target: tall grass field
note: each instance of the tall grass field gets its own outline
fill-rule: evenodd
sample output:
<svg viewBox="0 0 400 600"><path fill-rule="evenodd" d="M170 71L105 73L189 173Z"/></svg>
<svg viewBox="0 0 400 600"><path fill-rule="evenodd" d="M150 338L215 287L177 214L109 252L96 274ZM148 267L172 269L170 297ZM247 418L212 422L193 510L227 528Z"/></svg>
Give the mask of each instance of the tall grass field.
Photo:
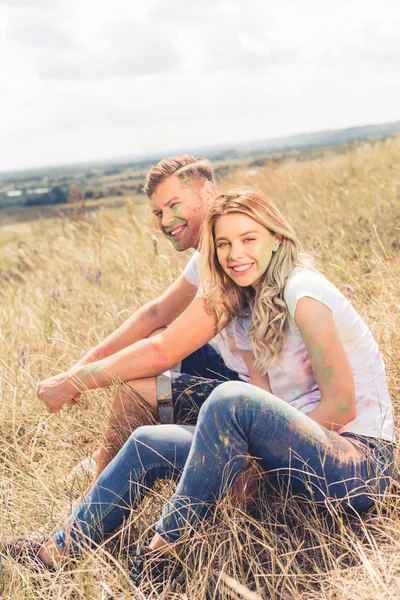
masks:
<svg viewBox="0 0 400 600"><path fill-rule="evenodd" d="M101 437L113 389L98 390L86 394L79 407L69 407L56 415L50 415L35 396L39 380L70 367L82 354L122 323L135 309L161 293L178 276L191 253L178 254L156 229L150 210L128 197L124 209L84 213L33 222L28 240L10 243L2 249L0 269L0 492L0 537L50 536L73 507L87 483L84 477L67 477L73 467L92 453ZM376 512L349 523L342 514L334 511L322 516L299 507L291 498L271 501L261 494L251 512L245 505L234 506L229 502L179 551L185 575L178 583L167 584L161 594L150 587L135 591L128 586L129 549L148 542L164 501L171 495L172 482L159 484L139 510L134 512L119 534L60 573L36 572L5 556L1 560L2 597L9 599L104 599L119 588L126 590L126 597L139 599L220 600L396 600L400 598L400 512L399 477L396 470L388 495L378 502ZM400 138L295 156L257 168L237 165L219 184L220 191L239 185L253 185L273 197L298 231L304 250L314 255L318 267L349 298L370 327L379 345L386 365L388 383L398 419L400 405L400 142Z"/></svg>

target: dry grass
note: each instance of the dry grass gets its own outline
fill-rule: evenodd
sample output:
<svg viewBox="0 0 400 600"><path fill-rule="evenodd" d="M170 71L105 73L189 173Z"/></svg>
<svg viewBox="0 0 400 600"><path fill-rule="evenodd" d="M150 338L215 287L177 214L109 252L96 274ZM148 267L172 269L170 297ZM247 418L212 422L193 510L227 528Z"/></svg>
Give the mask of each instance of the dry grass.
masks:
<svg viewBox="0 0 400 600"><path fill-rule="evenodd" d="M61 415L49 416L35 397L36 384L44 376L67 368L87 350L122 322L133 310L162 291L178 275L188 256L180 256L153 230L149 214L135 218L135 205L129 204L121 218L111 217L106 211L75 219L63 219L33 224L33 241L7 250L6 265L0 275L0 370L1 532L23 536L27 534L48 535L54 530L77 497L77 486L61 484L59 480L93 450L101 432L111 392L107 390L94 391L85 398L81 408L65 409ZM350 525L339 513L322 518L288 502L283 516L281 504L260 498L261 517L257 520L240 508L225 507L185 548L186 585L166 588L160 598L185 600L242 598L352 600L394 599L400 597L400 534L398 485L394 481L392 492L378 507L377 513ZM326 151L320 158L272 164L251 175L240 167L220 185L225 188L238 184L253 184L274 196L297 228L305 249L316 256L318 265L354 303L371 328L380 345L387 366L389 386L395 406L399 407L400 318L398 309L400 293L400 138L351 148L341 153ZM9 560L3 561L4 597L16 599L106 598L106 587L127 586L123 549L127 542L147 539L171 488L162 485L132 518L121 537L83 558L78 567L57 576L35 574Z"/></svg>

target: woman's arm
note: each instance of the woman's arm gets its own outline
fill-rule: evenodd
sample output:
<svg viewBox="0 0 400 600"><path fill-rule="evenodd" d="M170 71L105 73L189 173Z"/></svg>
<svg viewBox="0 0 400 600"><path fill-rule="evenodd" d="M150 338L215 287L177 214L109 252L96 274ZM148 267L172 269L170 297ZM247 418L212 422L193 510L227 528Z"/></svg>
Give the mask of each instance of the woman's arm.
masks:
<svg viewBox="0 0 400 600"><path fill-rule="evenodd" d="M250 378L250 383L272 394L269 380L268 373L262 375L256 368L254 364L255 360L253 352L250 350L239 350L240 353L243 360L246 365Z"/></svg>
<svg viewBox="0 0 400 600"><path fill-rule="evenodd" d="M203 298L196 298L182 314L167 328L161 333L147 339L141 340L126 348L104 359L85 365L79 365L60 375L45 380L39 385L38 394L51 412L59 412L64 404L69 403L80 396L81 391L109 386L115 380L126 381L154 376L168 369L209 341L217 333L216 318L208 310L206 302Z"/></svg>
<svg viewBox="0 0 400 600"><path fill-rule="evenodd" d="M355 389L353 377L349 361L337 331L330 309L322 303L309 297L302 297L297 304L294 319L303 339L309 355L315 379L323 396L320 402L308 415L313 420L328 429L337 430L355 418L356 414Z"/></svg>

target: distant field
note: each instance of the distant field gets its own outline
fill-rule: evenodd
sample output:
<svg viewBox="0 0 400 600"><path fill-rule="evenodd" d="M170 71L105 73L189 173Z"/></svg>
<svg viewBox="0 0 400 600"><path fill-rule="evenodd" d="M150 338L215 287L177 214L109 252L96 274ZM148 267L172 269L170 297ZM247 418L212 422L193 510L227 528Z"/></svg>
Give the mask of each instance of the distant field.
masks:
<svg viewBox="0 0 400 600"><path fill-rule="evenodd" d="M58 218L72 216L77 209L69 204L60 204L56 205L47 205L36 207L18 207L14 209L6 209L0 210L0 269L6 250L6 246L14 244L22 241L27 242L34 237L35 226L39 222L47 222L48 226ZM84 212L88 214L96 212L101 209L106 209L111 214L116 214L121 211L126 203L132 202L140 213L143 207L146 203L146 199L143 195L108 197L95 200L85 200L84 205Z"/></svg>
<svg viewBox="0 0 400 600"><path fill-rule="evenodd" d="M75 503L86 483L82 480L65 480L70 470L95 449L102 432L112 393L109 389L87 393L80 406L67 408L57 415L49 415L34 397L38 380L67 368L120 324L137 308L162 292L178 276L191 253L177 254L155 227L141 196L131 202L121 197L108 199L104 210L99 210L99 203L88 204L88 211L80 213L43 209L41 220L36 209L7 215L1 222L0 233L7 245L0 268L0 490L0 530L4 536L50 535ZM244 508L225 507L205 530L193 536L183 549L184 585L157 595L128 595L131 600L290 600L398 600L400 596L400 461L398 455L391 492L378 504L377 512L350 524L336 511L322 519L319 515L302 513L291 497L277 503L260 499L261 520L254 519ZM264 165L237 164L219 184L221 190L244 184L258 187L274 198L298 231L304 249L316 257L317 266L342 290L367 322L379 344L386 364L389 388L396 410L396 430L400 433L400 137L384 141L290 157ZM95 553L86 553L82 562L58 576L30 571L9 559L3 561L3 597L15 600L106 600L105 585L127 587L127 543L146 543L173 486L160 486L125 525L123 541L101 546ZM27 242L18 245L12 235Z"/></svg>

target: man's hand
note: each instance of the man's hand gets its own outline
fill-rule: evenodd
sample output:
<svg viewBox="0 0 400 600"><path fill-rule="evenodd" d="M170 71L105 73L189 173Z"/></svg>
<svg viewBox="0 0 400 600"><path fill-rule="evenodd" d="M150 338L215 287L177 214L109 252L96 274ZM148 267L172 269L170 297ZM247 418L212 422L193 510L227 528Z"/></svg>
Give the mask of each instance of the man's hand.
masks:
<svg viewBox="0 0 400 600"><path fill-rule="evenodd" d="M38 398L42 400L51 413L55 413L60 412L65 404L78 404L81 394L81 392L74 381L73 374L69 371L50 377L39 383L37 394Z"/></svg>

